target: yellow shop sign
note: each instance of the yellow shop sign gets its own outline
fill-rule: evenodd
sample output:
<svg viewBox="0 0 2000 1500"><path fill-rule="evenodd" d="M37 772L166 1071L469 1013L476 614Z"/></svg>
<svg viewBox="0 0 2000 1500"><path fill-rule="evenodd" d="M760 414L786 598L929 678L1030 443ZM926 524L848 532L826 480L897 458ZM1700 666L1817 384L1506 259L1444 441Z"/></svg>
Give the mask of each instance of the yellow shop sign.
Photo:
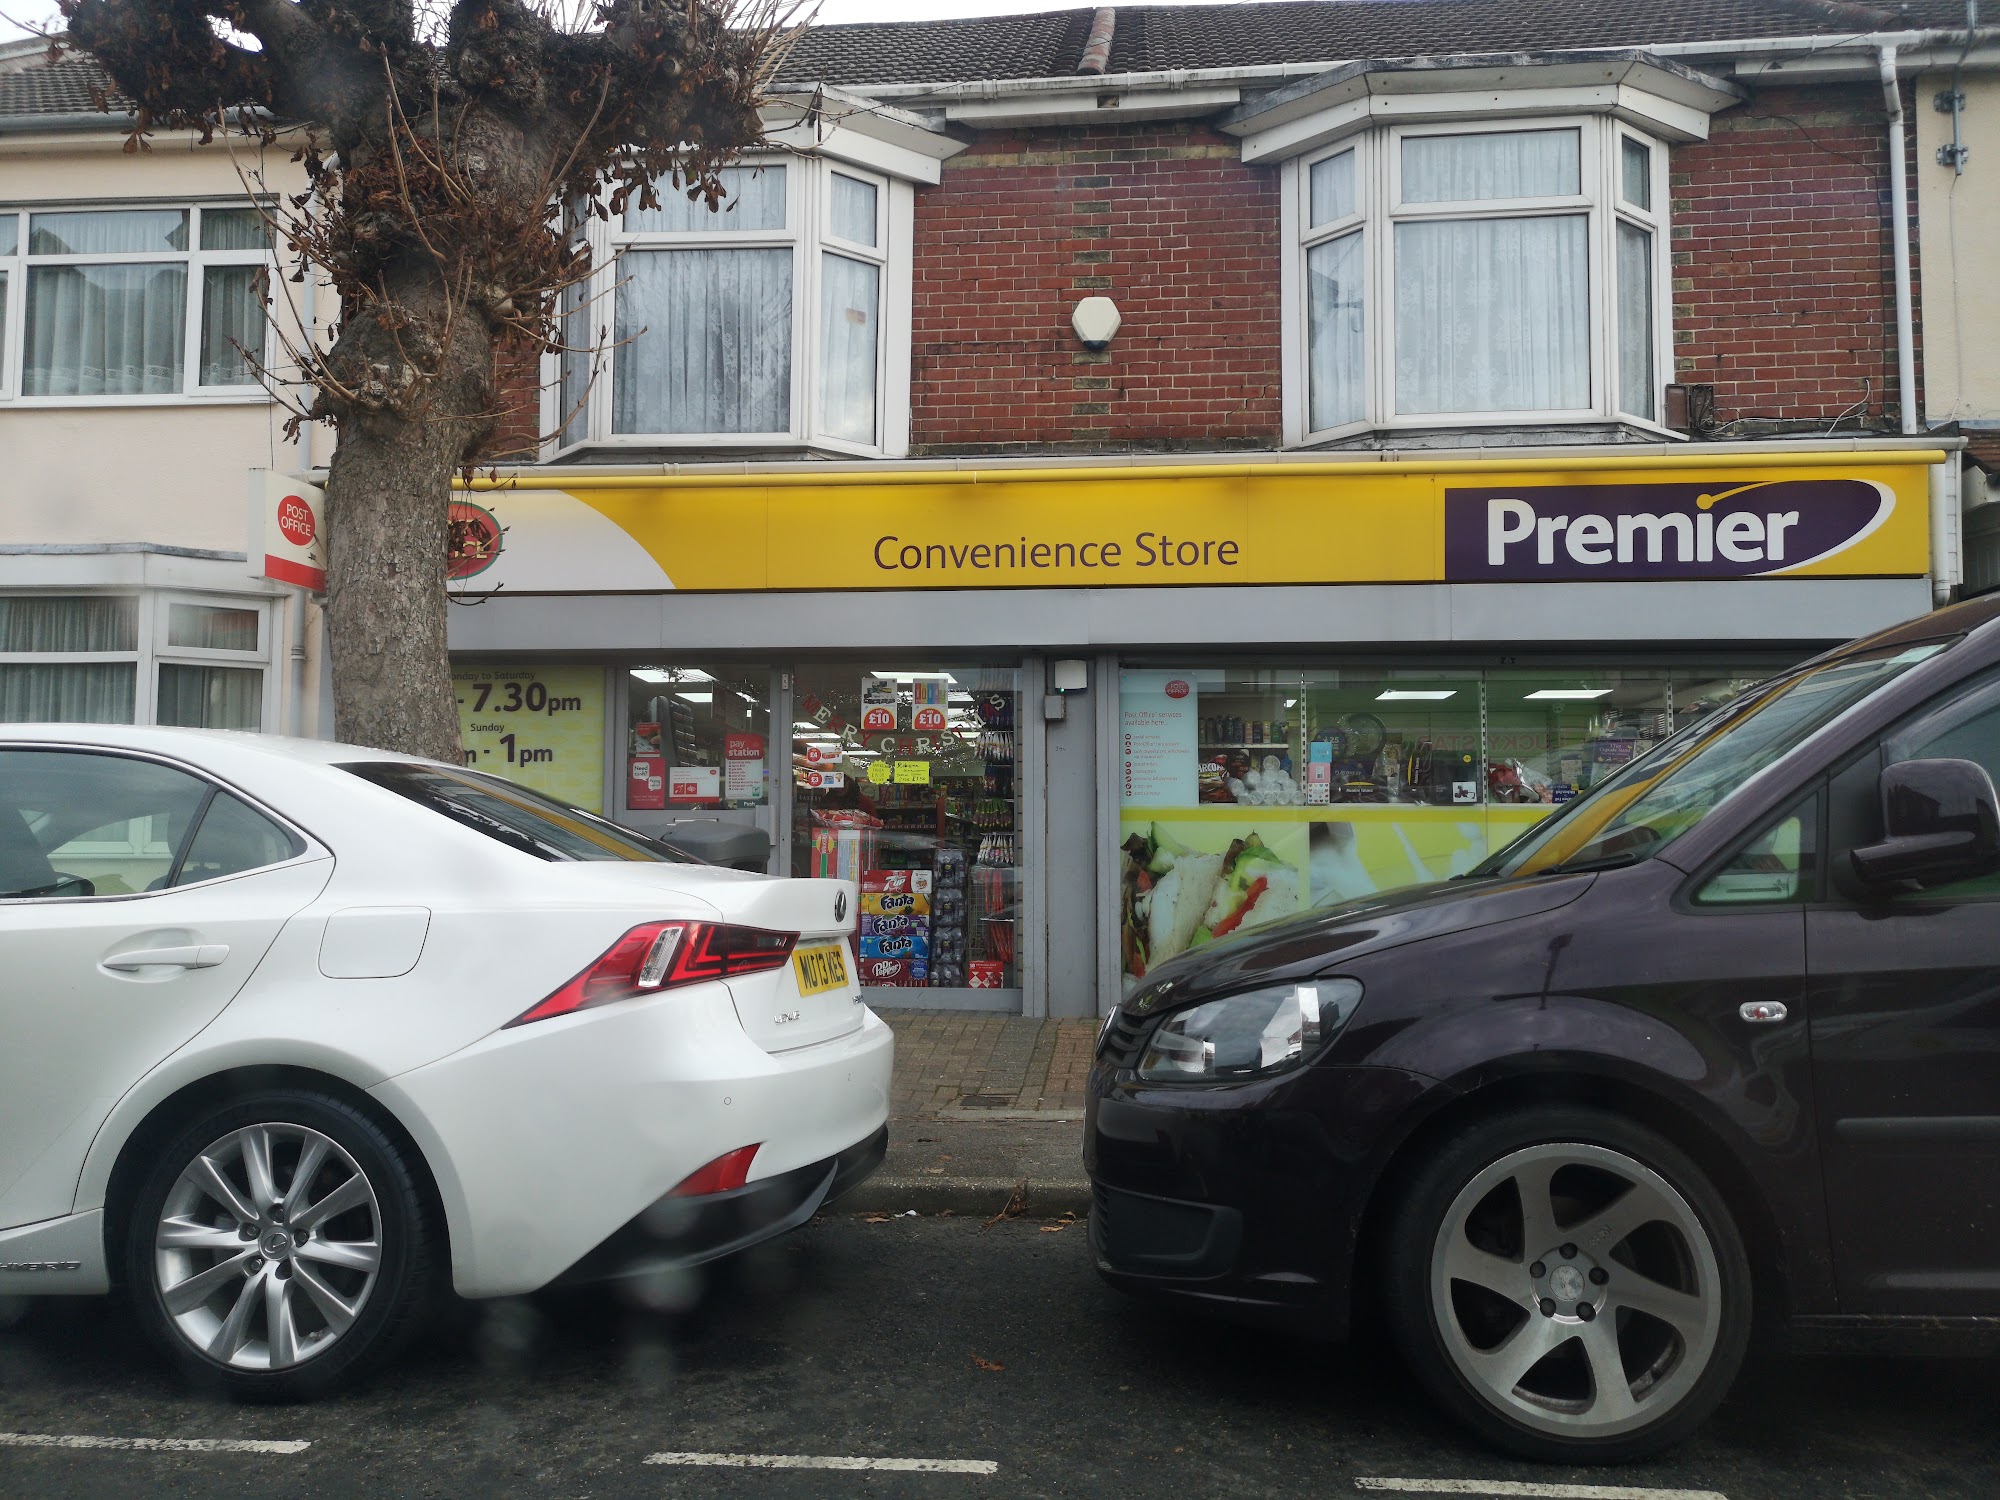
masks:
<svg viewBox="0 0 2000 1500"><path fill-rule="evenodd" d="M1596 459L1285 462L984 470L889 469L640 478L533 474L475 484L507 535L505 550L480 585L558 591L594 587L707 591L1160 587L1178 585L1630 581L1923 575L1929 567L1927 470L1941 451L1686 453Z"/></svg>

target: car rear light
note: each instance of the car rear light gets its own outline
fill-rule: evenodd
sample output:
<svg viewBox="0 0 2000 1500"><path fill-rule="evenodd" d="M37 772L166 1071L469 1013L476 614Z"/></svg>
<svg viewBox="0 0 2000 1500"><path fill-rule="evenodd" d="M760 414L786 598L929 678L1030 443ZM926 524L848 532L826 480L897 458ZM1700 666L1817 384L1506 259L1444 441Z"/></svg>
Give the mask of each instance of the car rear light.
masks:
<svg viewBox="0 0 2000 1500"><path fill-rule="evenodd" d="M724 1154L691 1174L672 1190L668 1196L677 1197L702 1196L730 1191L745 1186L748 1171L760 1145L754 1144Z"/></svg>
<svg viewBox="0 0 2000 1500"><path fill-rule="evenodd" d="M702 922L674 921L643 924L626 932L599 959L539 1003L507 1024L511 1027L681 985L772 970L783 966L797 941L797 935Z"/></svg>

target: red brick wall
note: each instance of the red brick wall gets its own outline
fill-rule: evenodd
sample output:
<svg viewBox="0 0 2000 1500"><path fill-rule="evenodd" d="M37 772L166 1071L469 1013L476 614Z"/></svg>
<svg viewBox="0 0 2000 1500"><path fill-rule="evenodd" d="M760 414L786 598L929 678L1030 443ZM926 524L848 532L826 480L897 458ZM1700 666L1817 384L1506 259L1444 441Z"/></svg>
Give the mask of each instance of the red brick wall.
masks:
<svg viewBox="0 0 2000 1500"><path fill-rule="evenodd" d="M944 164L941 185L918 193L916 203L911 406L913 451L928 454L1271 447L1280 441L1279 296L1280 262L1277 172L1243 166L1235 141L1201 128L1171 123L1083 130L1041 129L983 136L964 154ZM1078 343L1068 322L1076 302L1095 293L1114 298L1124 323L1108 350L1093 354Z"/></svg>
<svg viewBox="0 0 2000 1500"><path fill-rule="evenodd" d="M1672 158L1674 317L1677 379L1715 384L1718 421L1752 417L1832 419L1852 406L1879 423L1899 409L1885 112L1879 87L1849 86L1761 91L1743 105L1715 118L1708 142L1674 148ZM1911 255L1915 277L1914 192L1911 188ZM1917 106L1906 90L1905 112Z"/></svg>

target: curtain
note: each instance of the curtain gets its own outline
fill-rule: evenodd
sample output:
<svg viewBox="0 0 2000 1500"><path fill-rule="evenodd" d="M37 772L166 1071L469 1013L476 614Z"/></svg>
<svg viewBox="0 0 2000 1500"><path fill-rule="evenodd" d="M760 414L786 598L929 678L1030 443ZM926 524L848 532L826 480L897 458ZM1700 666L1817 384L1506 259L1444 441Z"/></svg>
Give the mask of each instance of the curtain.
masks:
<svg viewBox="0 0 2000 1500"><path fill-rule="evenodd" d="M138 254L185 251L188 247L186 210L177 209L151 209L33 213L30 218L29 255Z"/></svg>
<svg viewBox="0 0 2000 1500"><path fill-rule="evenodd" d="M1459 202L1491 199L1575 196L1580 193L1580 132L1573 129L1405 137L1402 142L1402 202Z"/></svg>
<svg viewBox="0 0 2000 1500"><path fill-rule="evenodd" d="M1307 251L1308 309L1309 430L1319 431L1364 418L1366 408L1364 380L1365 364L1362 234L1355 232L1312 247Z"/></svg>
<svg viewBox="0 0 2000 1500"><path fill-rule="evenodd" d="M1650 148L1630 137L1621 136L1621 195L1624 200L1638 208L1648 210L1652 208Z"/></svg>
<svg viewBox="0 0 2000 1500"><path fill-rule="evenodd" d="M159 725L254 730L262 728L262 696L263 674L261 669L164 664L159 667L158 699L155 718Z"/></svg>
<svg viewBox="0 0 2000 1500"><path fill-rule="evenodd" d="M877 189L871 184L834 172L832 178L830 210L830 228L833 235L856 244L875 246L877 242Z"/></svg>
<svg viewBox="0 0 2000 1500"><path fill-rule="evenodd" d="M264 352L264 312L258 282L262 267L246 266L210 266L204 273L200 383L205 386L230 386L255 385L257 378L250 360L242 350L261 360Z"/></svg>
<svg viewBox="0 0 2000 1500"><path fill-rule="evenodd" d="M822 425L828 435L866 444L875 443L880 271L877 266L830 253L824 255L821 295ZM873 234L872 211L868 227Z"/></svg>
<svg viewBox="0 0 2000 1500"><path fill-rule="evenodd" d="M0 652L117 652L137 650L137 599L132 597L18 595L0 598Z"/></svg>
<svg viewBox="0 0 2000 1500"><path fill-rule="evenodd" d="M1349 150L1315 163L1309 170L1309 227L1330 223L1354 213L1357 208L1354 152Z"/></svg>
<svg viewBox="0 0 2000 1500"><path fill-rule="evenodd" d="M258 613L253 609L219 606L170 603L167 640L170 647L255 652L258 648Z"/></svg>
<svg viewBox="0 0 2000 1500"><path fill-rule="evenodd" d="M1648 231L1621 220L1617 225L1617 263L1620 409L1650 419L1656 415L1654 344L1652 237Z"/></svg>
<svg viewBox="0 0 2000 1500"><path fill-rule="evenodd" d="M661 206L657 209L628 208L623 219L626 231L636 233L739 233L782 230L785 225L785 168L781 166L723 168L717 175L727 195L712 212L703 200L688 201L684 191L664 182L660 188Z"/></svg>
<svg viewBox="0 0 2000 1500"><path fill-rule="evenodd" d="M247 208L235 209L204 208L201 214L200 247L205 250L266 250L271 248L271 233L260 210Z"/></svg>
<svg viewBox="0 0 2000 1500"><path fill-rule="evenodd" d="M1590 407L1587 221L1583 215L1553 217L1415 222L1395 226L1396 334L1396 409L1398 413L1572 410Z"/></svg>
<svg viewBox="0 0 2000 1500"><path fill-rule="evenodd" d="M182 390L187 276L186 264L31 265L28 271L22 392L27 395L88 395L170 394Z"/></svg>
<svg viewBox="0 0 2000 1500"><path fill-rule="evenodd" d="M613 431L617 433L783 433L791 429L790 404L793 251L786 249L627 250L618 263L625 283L616 292Z"/></svg>
<svg viewBox="0 0 2000 1500"><path fill-rule="evenodd" d="M85 662L72 664L0 664L0 722L32 722L133 723L136 670L134 664Z"/></svg>
<svg viewBox="0 0 2000 1500"><path fill-rule="evenodd" d="M592 377L595 339L591 321L592 310L599 305L591 302L591 283L586 281L564 292L565 306L562 328L564 348L561 358L560 408L557 414L561 443L576 443L590 436L588 417L584 409Z"/></svg>

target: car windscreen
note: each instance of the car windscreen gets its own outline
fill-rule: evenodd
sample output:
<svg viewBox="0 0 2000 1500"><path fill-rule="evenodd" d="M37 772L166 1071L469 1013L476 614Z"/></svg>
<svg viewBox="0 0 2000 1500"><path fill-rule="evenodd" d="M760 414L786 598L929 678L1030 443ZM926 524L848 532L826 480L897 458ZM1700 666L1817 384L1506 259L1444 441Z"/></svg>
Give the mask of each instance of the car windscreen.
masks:
<svg viewBox="0 0 2000 1500"><path fill-rule="evenodd" d="M344 763L340 768L518 851L549 861L619 861L697 864L703 862L673 847L618 826L599 817L492 776L429 765L389 761Z"/></svg>
<svg viewBox="0 0 2000 1500"><path fill-rule="evenodd" d="M1839 657L1766 682L1679 732L1476 867L1472 876L1517 876L1630 864L1654 856L1697 824L1750 779L1913 666L1951 644L1943 641Z"/></svg>

